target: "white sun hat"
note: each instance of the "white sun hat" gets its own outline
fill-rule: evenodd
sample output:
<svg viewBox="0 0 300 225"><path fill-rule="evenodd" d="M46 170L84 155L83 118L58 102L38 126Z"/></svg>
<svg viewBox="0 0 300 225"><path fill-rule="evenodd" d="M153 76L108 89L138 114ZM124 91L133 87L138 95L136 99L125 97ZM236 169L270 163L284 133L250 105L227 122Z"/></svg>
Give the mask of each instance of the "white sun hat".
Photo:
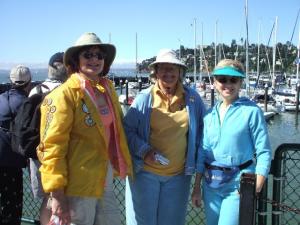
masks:
<svg viewBox="0 0 300 225"><path fill-rule="evenodd" d="M154 70L156 64L164 63L168 63L177 65L181 67L186 70L187 68L187 66L178 58L177 57L175 51L174 51L170 49L161 49L158 53L155 61L151 63L148 67L150 70Z"/></svg>

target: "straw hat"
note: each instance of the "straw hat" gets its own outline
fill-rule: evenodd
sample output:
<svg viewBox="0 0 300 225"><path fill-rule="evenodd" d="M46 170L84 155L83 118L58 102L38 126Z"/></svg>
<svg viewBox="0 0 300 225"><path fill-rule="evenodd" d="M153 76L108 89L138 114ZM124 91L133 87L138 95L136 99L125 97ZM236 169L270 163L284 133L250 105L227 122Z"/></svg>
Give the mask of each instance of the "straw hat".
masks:
<svg viewBox="0 0 300 225"><path fill-rule="evenodd" d="M181 67L186 70L187 68L187 67L181 60L177 58L175 51L174 51L170 49L161 49L158 53L158 54L155 61L151 63L148 67L150 70L154 70L156 64L163 63L168 63L177 65Z"/></svg>
<svg viewBox="0 0 300 225"><path fill-rule="evenodd" d="M64 56L64 63L66 67L67 67L72 64L73 59L74 55L78 54L79 50L84 47L91 46L99 46L106 54L104 61L103 75L106 75L109 71L111 65L115 57L116 53L116 49L114 45L108 44L104 44L100 39L95 33L85 33L79 37L74 46L71 47L66 50Z"/></svg>
<svg viewBox="0 0 300 225"><path fill-rule="evenodd" d="M13 84L17 86L22 86L22 85L31 81L31 73L29 68L25 66L21 65L18 65L11 70L10 75L10 79Z"/></svg>

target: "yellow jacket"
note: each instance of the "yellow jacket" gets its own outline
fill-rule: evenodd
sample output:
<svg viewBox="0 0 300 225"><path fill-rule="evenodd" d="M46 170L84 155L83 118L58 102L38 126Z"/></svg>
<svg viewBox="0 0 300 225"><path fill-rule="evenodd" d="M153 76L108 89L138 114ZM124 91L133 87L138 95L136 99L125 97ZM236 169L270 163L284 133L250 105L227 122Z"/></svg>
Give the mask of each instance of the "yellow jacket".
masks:
<svg viewBox="0 0 300 225"><path fill-rule="evenodd" d="M91 197L99 197L102 195L107 172L108 158L108 140L106 140L104 124L103 126L96 108L87 94L81 90L80 81L74 73L65 83L51 92L44 100L41 107L41 127L40 131L41 137L41 141L37 149L38 157L42 164L40 169L42 180L42 184L45 192L51 192L58 189L64 189L66 195L72 196ZM118 100L117 95L111 82L109 80L109 87L116 116L117 124L120 136L120 145L121 151L128 167L128 175L132 175L132 167L130 155L122 124L122 120L123 114Z"/></svg>

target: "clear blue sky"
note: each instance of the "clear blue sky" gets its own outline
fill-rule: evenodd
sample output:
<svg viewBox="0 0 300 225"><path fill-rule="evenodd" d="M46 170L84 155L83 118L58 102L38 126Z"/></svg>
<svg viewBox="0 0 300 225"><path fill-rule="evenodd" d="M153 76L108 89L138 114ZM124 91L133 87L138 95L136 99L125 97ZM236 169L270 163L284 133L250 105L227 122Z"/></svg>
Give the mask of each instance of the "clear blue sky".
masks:
<svg viewBox="0 0 300 225"><path fill-rule="evenodd" d="M136 32L138 37L138 61L155 56L160 48L178 49L180 44L190 48L194 48L194 36L193 19L197 19L197 44L201 44L201 24L203 24L203 44L211 44L215 39L215 25L218 20L218 42L230 44L232 39L240 40L240 38L245 37L245 0L81 0L0 0L0 69L12 63L23 63L27 64L38 63L46 64L50 56L57 51L63 51L70 47L82 33L89 31L95 32L104 42L108 42L111 36L111 43L117 47L116 65L123 62L135 62L135 38ZM277 41L285 43L291 39L297 13L300 7L300 0L248 0L249 28L249 43L257 43L258 25L260 20L262 25L261 42L266 44L276 16L278 16ZM297 46L299 33L299 19L292 42Z"/></svg>

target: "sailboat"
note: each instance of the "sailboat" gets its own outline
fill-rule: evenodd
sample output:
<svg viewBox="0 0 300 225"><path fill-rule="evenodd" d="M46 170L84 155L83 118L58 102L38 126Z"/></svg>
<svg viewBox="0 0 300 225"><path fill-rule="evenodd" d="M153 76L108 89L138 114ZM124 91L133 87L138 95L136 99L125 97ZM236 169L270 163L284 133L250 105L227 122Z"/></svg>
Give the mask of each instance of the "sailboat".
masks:
<svg viewBox="0 0 300 225"><path fill-rule="evenodd" d="M298 44L297 57L296 61L297 65L296 74L294 82L295 86L291 85L291 78L289 78L290 83L289 88L284 89L280 91L276 91L275 93L275 97L276 101L280 102L284 107L286 111L296 111L297 103L297 93L296 89L299 84L300 86L299 74L300 54L300 23L299 25L299 37ZM299 8L298 15L299 15L300 10ZM297 22L298 17L297 15L296 24ZM298 102L300 102L300 99L298 99ZM298 106L300 109L300 104Z"/></svg>

